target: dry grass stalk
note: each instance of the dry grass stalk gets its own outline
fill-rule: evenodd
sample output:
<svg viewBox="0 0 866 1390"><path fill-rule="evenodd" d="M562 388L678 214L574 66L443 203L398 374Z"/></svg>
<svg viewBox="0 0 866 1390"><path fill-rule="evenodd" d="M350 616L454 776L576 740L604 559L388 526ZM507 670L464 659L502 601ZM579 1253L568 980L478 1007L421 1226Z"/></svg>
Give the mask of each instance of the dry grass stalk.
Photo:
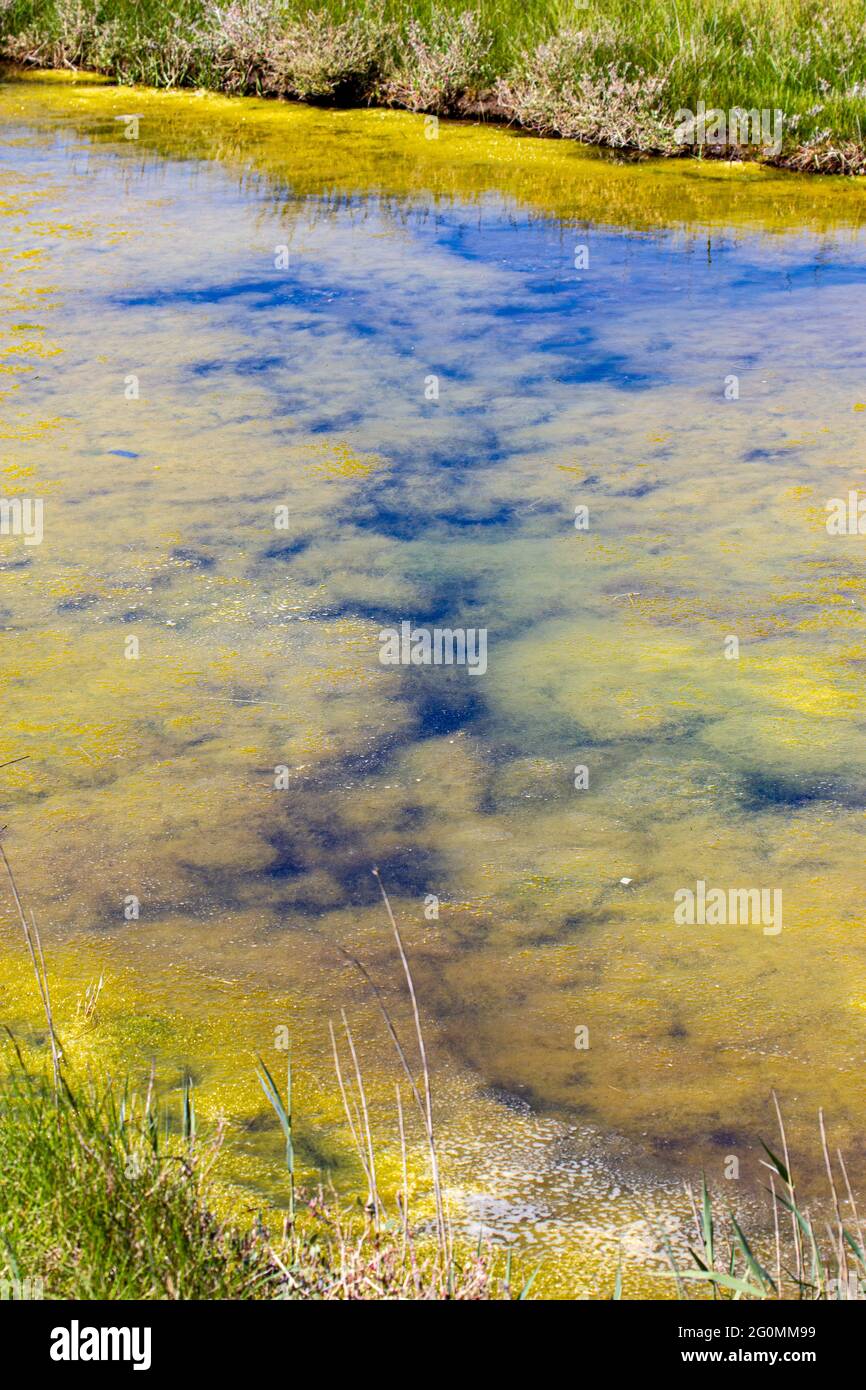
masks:
<svg viewBox="0 0 866 1390"><path fill-rule="evenodd" d="M62 1053L55 1030L52 1012L48 979L39 931L34 917L31 912L31 924L28 924L14 875L2 841L0 841L0 852L10 884L13 897L33 967L46 1019L52 1058L55 1098L59 1092L61 1079L60 1068Z"/></svg>

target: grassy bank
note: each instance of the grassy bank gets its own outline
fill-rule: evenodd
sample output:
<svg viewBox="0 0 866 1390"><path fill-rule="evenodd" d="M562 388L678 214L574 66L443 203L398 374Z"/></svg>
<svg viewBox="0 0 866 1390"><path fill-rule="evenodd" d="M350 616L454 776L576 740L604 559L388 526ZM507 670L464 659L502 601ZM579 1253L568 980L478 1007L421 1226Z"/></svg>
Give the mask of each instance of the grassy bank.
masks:
<svg viewBox="0 0 866 1390"><path fill-rule="evenodd" d="M62 1073L56 1090L48 1067L34 1071L14 1041L6 1044L0 1076L0 1297L93 1300L522 1300L531 1296L534 1275L517 1277L504 1253L448 1243L443 1251L431 1229L411 1230L399 1203L390 1218L377 1196L342 1207L331 1193L298 1194L286 1210L262 1208L246 1226L220 1217L215 1177L222 1141L220 1128L199 1135L191 1090L174 1110L159 1103L152 1085L143 1095L124 1085ZM721 1196L703 1187L693 1200L694 1218L690 1263L679 1262L665 1236L671 1292L681 1299L699 1297L844 1301L863 1298L866 1242L841 1155L831 1159L822 1119L820 1128L836 1222L814 1221L798 1202L783 1130L780 1157L767 1149L775 1238L749 1232ZM619 1299L630 1272L619 1262L596 1297Z"/></svg>
<svg viewBox="0 0 866 1390"><path fill-rule="evenodd" d="M403 1179L390 1210L382 1189L365 1088L352 1032L344 1012L342 1038L330 1028L337 1085L364 1181L351 1202L320 1186L310 1198L296 1190L296 1124L290 1056L279 1081L259 1056L254 1073L283 1135L285 1204L257 1203L253 1223L218 1217L222 1194L214 1176L226 1131L223 1117L200 1132L193 1081L185 1074L180 1094L161 1083L153 1060L145 1090L113 1080L106 1060L80 1045L82 1034L97 1018L104 981L100 978L76 1003L75 1018L58 1019L38 927L28 915L5 849L0 843L0 861L22 933L42 1009L42 1029L30 1027L22 1040L4 1023L0 1045L0 1297L68 1299L165 1299L468 1300L512 1297L511 1259L500 1258L497 1276L491 1250L455 1242L443 1197L426 1051L408 959L384 887L382 897L403 970L414 1019L417 1058L410 1061L391 1016L378 995L382 1017L422 1121L432 1185L432 1216L416 1225L410 1217L409 1157L400 1087L397 1091Z"/></svg>
<svg viewBox="0 0 866 1390"><path fill-rule="evenodd" d="M195 87L323 102L386 104L438 115L469 115L505 120L534 131L646 154L752 157L804 171L866 173L866 17L856 0L780 0L771 7L754 0L651 0L637 7L628 0L588 0L570 5L559 0L484 0L468 9L464 0L333 0L291 5L281 0L236 0L222 5L196 0L5 0L0 11L0 52L16 62L97 70L123 83Z"/></svg>
<svg viewBox="0 0 866 1390"><path fill-rule="evenodd" d="M260 1059L257 1078L283 1133L285 1201L227 1204L223 1170L227 1130L222 1120L198 1121L198 1095L188 1079L179 1090L152 1071L145 1085L111 1080L111 1065L82 1045L71 1018L56 1015L37 932L28 925L27 940L45 1019L20 1038L5 1028L0 1048L0 1298L159 1300L504 1300L532 1298L537 1270L515 1267L505 1252L454 1235L441 1190L425 1052L412 1064L383 1003L384 1026L407 1072L408 1101L429 1117L431 1197L420 1222L410 1219L405 1142L401 1188L389 1198L383 1192L364 1083L348 1023L340 1044L334 1035L335 1087L342 1097L363 1181L340 1198L327 1186L296 1191L296 1120L290 1068L279 1081ZM726 1193L702 1186L691 1195L694 1222L687 1260L664 1233L655 1232L658 1251L667 1266L653 1275L676 1298L837 1300L860 1299L866 1278L866 1240L842 1155L831 1151L822 1115L819 1128L829 1199L811 1214L798 1195L780 1109L776 1107L780 1138L765 1150L770 1222L749 1205L749 1220L733 1209ZM594 1297L620 1299L640 1272L621 1255L601 1272ZM80 1008L98 1028L99 987L85 995ZM413 1009L415 988L403 957Z"/></svg>
<svg viewBox="0 0 866 1390"><path fill-rule="evenodd" d="M298 1201L293 1215L273 1210L260 1212L246 1230L215 1215L214 1171L221 1145L220 1130L197 1136L193 1100L189 1092L176 1112L159 1105L152 1090L142 1095L106 1080L63 1078L56 1096L48 1078L14 1059L0 1081L0 1285L5 1296L95 1300L275 1299L280 1300L485 1299L512 1296L504 1264L495 1278L483 1252L453 1252L443 1262L435 1242L398 1222L374 1221L319 1193Z"/></svg>

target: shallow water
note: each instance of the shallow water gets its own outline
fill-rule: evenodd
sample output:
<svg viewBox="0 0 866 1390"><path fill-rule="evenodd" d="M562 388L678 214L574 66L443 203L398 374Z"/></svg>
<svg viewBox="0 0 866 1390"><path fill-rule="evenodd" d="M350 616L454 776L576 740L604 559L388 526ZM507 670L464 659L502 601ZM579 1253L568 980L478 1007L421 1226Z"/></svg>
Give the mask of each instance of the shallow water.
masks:
<svg viewBox="0 0 866 1390"><path fill-rule="evenodd" d="M740 1157L743 1201L760 1176L757 1135L771 1133L770 1088L777 1088L808 1172L819 1104L860 1173L866 978L862 909L866 753L862 742L864 537L827 535L825 502L864 485L866 194L857 184L681 164L624 166L561 144L444 123L429 141L422 118L383 112L343 113L33 78L0 87L3 271L0 460L5 495L44 499L44 541L0 537L1 759L28 757L3 771L7 843L50 944L75 972L107 971L107 1010L129 1066L152 1054L193 1071L235 1123L240 1182L277 1192L279 1140L265 1125L249 1058L289 1025L304 1104L307 1162L353 1176L331 1082L327 1020L345 1008L357 1030L386 1153L393 1162L393 1061L370 998L339 947L360 955L400 1010L400 980L371 867L377 863L403 923L433 1050L454 1211L517 1244L557 1253L564 1288L593 1288L594 1270L653 1247L647 1212L676 1232L682 1215L677 1181ZM378 633L401 622L488 630L488 671L380 665ZM673 894L697 882L782 891L784 927L676 925ZM136 140L119 116L140 115Z"/></svg>

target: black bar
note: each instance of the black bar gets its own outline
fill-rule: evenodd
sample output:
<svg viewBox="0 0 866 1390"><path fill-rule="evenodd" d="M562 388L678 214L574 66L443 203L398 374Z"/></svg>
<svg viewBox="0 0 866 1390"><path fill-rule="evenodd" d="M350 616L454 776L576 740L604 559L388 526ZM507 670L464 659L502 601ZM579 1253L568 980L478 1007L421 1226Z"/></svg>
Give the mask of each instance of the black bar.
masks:
<svg viewBox="0 0 866 1390"><path fill-rule="evenodd" d="M561 1301L558 1311L536 1312L528 1301L504 1324L475 1323L463 1324L461 1312L443 1314L458 1317L466 1342L450 1344L456 1366L467 1370L467 1352L490 1368L509 1347L518 1352L515 1372L524 1354L548 1366L550 1355L587 1372L590 1364L611 1376L680 1372L699 1377L712 1367L735 1374L755 1368L770 1378L797 1368L817 1373L825 1380L836 1364L857 1366L864 1324L857 1302L741 1302L725 1301ZM194 1303L178 1302L46 1302L0 1302L0 1330L7 1359L12 1348L20 1371L32 1370L62 1383L71 1376L92 1380L103 1372L115 1377L215 1373L223 1379L273 1374L276 1378L299 1366L299 1357L315 1357L328 1381L344 1362L357 1375L369 1355L370 1371L389 1344L380 1341L386 1326L379 1323L344 1326L348 1312L339 1313L341 1336L321 1342L310 1340L330 1325L328 1312L319 1304L315 1312L291 1302ZM386 1329L404 1328L411 1335L428 1327L399 1319ZM76 1354L78 1359L53 1359L52 1352ZM93 1348L107 1359L85 1359ZM557 1337L545 1346L544 1335Z"/></svg>

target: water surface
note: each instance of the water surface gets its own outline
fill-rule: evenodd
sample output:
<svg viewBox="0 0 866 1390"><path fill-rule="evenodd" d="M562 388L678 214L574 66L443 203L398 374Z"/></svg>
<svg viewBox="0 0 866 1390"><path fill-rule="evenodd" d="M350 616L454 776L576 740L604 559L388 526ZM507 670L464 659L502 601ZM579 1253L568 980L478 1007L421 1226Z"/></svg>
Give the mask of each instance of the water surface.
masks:
<svg viewBox="0 0 866 1390"><path fill-rule="evenodd" d="M383 112L344 113L31 77L0 87L2 226L0 457L4 495L44 499L44 542L0 538L1 759L28 756L3 772L7 842L47 936L71 972L108 971L107 1005L131 1068L153 1054L190 1070L233 1124L240 1182L278 1192L279 1153L249 1062L286 1023L294 1038L308 1166L356 1181L331 1082L327 1022L345 1008L356 1026L388 1162L394 1162L392 1062L374 1006L339 948L359 954L400 1009L400 983L371 867L378 864L404 927L431 1038L453 1210L502 1238L558 1255L563 1288L589 1288L622 1246L635 1260L655 1248L657 1226L681 1229L680 1178L741 1159L741 1200L760 1178L757 1134L770 1134L769 1089L779 1090L797 1144L811 1147L819 1104L854 1160L864 1101L864 538L827 535L825 501L864 485L866 195L856 183L679 164L621 165L565 145L447 123L427 141L422 118ZM401 622L488 630L488 671L382 667L377 634ZM675 925L673 893L696 882L782 890L784 927ZM589 507L589 530L574 529L577 505Z"/></svg>

